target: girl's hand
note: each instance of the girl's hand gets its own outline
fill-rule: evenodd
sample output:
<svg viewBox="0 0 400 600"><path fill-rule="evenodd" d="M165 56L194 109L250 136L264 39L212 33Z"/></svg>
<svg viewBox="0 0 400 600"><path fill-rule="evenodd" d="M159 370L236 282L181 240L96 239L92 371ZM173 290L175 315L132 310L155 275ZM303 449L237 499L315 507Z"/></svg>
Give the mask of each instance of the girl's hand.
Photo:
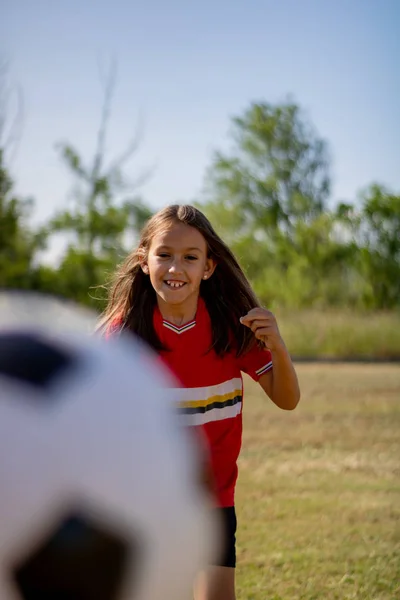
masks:
<svg viewBox="0 0 400 600"><path fill-rule="evenodd" d="M258 307L251 310L244 316L240 318L240 322L251 329L257 339L262 341L269 350L274 351L286 347L280 334L276 319L272 312L263 308Z"/></svg>

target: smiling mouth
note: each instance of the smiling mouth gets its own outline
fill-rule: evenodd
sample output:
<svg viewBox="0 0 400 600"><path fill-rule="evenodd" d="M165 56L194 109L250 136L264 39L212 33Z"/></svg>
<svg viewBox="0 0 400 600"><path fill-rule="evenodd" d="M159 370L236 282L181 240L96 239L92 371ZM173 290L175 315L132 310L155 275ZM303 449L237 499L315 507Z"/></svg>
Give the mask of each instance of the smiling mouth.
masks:
<svg viewBox="0 0 400 600"><path fill-rule="evenodd" d="M169 287L173 289L179 289L186 285L186 282L175 281L169 280L165 280L164 283Z"/></svg>

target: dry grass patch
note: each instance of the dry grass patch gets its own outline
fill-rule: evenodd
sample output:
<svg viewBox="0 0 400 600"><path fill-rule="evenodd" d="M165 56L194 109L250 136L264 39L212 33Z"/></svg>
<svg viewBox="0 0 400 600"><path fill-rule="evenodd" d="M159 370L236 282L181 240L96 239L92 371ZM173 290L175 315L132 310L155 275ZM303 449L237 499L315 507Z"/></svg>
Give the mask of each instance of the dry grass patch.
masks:
<svg viewBox="0 0 400 600"><path fill-rule="evenodd" d="M280 411L262 395L256 385L246 379L245 426L243 450L241 456L237 503L239 521L238 544L238 600L303 600L326 599L394 600L400 596L400 368L395 365L298 365L302 391L301 405L293 412Z"/></svg>

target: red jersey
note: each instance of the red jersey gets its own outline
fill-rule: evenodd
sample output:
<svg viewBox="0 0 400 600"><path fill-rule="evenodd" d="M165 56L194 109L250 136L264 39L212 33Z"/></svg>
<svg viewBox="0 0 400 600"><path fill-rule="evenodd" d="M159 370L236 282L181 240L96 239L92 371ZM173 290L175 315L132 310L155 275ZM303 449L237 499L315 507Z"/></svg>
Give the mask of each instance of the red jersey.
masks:
<svg viewBox="0 0 400 600"><path fill-rule="evenodd" d="M209 444L213 471L219 505L223 507L233 506L235 488L238 472L237 463L242 441L242 419L243 385L242 372L249 374L255 381L272 368L271 352L255 346L245 354L237 358L234 350L221 358L210 348L212 343L212 334L210 318L203 299L199 298L196 316L194 320L179 327L163 319L158 307L154 312L154 326L159 339L168 350L160 352L163 363L167 365L181 385L176 391L180 414L188 426L201 427Z"/></svg>

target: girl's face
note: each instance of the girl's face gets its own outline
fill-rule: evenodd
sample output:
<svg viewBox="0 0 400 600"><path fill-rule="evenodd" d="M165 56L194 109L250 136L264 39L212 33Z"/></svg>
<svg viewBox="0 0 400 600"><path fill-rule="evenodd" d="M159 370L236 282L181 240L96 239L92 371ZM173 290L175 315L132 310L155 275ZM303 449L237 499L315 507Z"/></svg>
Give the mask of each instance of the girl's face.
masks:
<svg viewBox="0 0 400 600"><path fill-rule="evenodd" d="M149 275L153 287L157 294L158 301L167 305L179 305L183 308L196 308L201 281L210 277L215 269L215 264L213 260L207 257L207 246L203 235L196 229L182 223L172 223L168 229L154 237L149 248L148 259L142 266L143 271Z"/></svg>

